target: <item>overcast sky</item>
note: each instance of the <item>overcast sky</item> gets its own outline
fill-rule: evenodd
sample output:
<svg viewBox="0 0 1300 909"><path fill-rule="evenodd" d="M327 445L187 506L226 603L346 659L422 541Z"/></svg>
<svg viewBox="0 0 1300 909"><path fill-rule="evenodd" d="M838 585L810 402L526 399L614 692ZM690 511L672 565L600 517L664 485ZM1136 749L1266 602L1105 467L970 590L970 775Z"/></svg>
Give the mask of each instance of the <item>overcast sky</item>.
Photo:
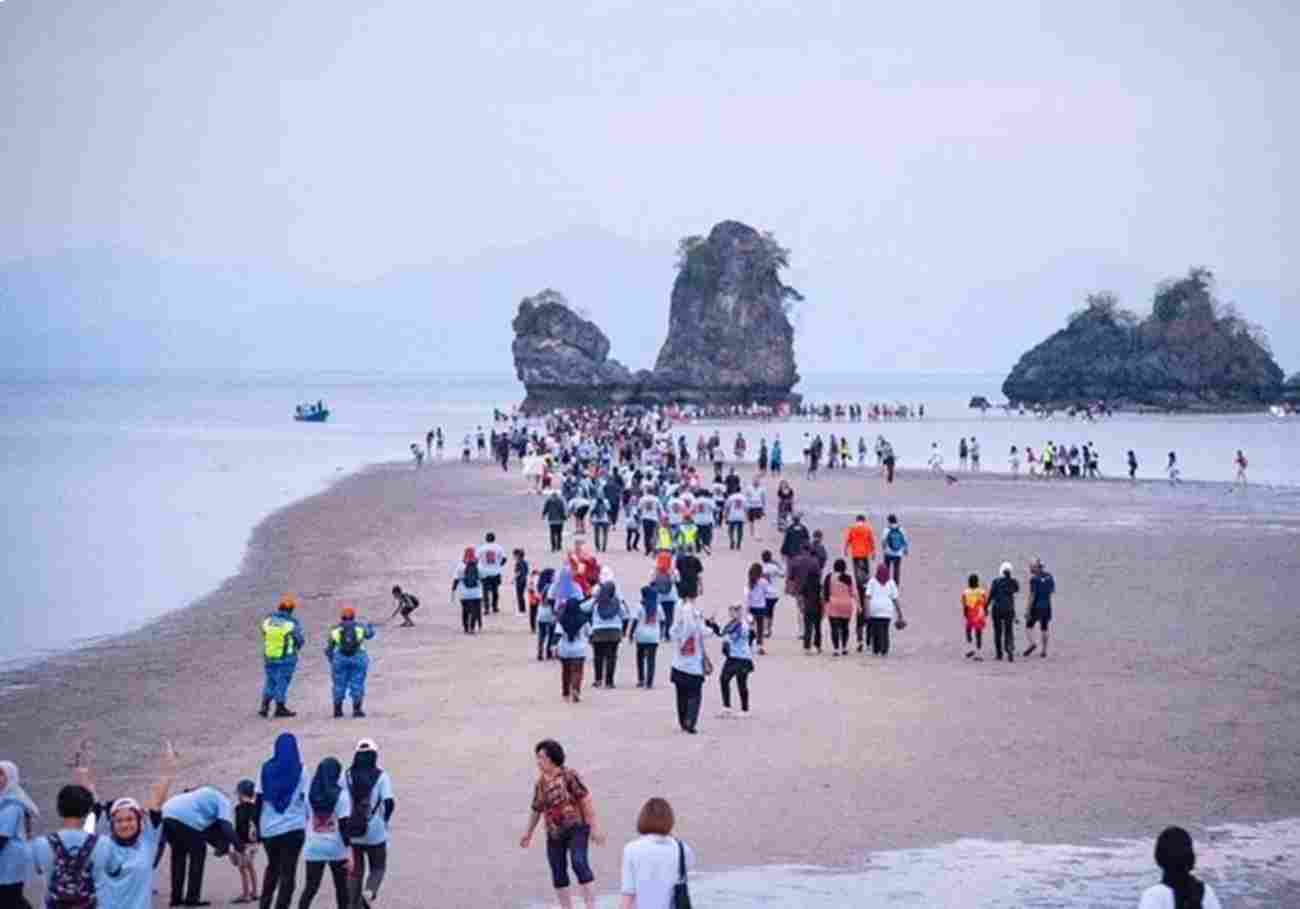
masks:
<svg viewBox="0 0 1300 909"><path fill-rule="evenodd" d="M867 366L1009 368L1007 352L1041 340L1089 290L1114 285L1132 308L1147 309L1151 282L1205 263L1252 318L1266 325L1286 371L1300 369L1297 189L1300 3L1139 3L685 3L388 2L0 0L0 263L85 247L110 247L189 262L307 271L316 279L377 280L397 267L455 264L575 228L601 228L670 263L677 238L732 217L772 231L795 252L788 280L810 296L799 327L802 370ZM655 293L666 313L671 270ZM633 365L649 365L654 351L635 351Z"/></svg>

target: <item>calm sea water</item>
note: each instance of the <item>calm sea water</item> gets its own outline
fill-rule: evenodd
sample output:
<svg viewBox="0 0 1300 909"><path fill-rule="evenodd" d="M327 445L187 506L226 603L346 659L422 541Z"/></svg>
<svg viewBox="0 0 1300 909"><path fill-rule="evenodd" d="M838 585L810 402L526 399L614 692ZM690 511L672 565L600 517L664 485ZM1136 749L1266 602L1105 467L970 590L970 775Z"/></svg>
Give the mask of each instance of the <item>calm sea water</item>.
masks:
<svg viewBox="0 0 1300 909"><path fill-rule="evenodd" d="M195 600L236 570L252 526L262 517L369 462L407 458L407 447L433 426L443 426L451 449L464 433L489 422L493 406L508 407L522 399L522 387L509 376L322 374L192 373L157 375L96 375L0 374L0 492L6 501L0 596L7 605L11 633L0 637L0 662L24 661L87 639L123 632ZM1006 451L1011 444L1039 446L1048 439L1097 443L1105 473L1119 473L1125 449L1136 448L1147 476L1159 476L1166 450L1178 450L1186 479L1229 480L1234 449L1247 449L1255 483L1292 483L1300 449L1300 421L1257 416L1172 418L1124 416L1093 424L973 413L965 407L972 394L997 399L1001 375L936 373L824 376L807 379L799 388L810 401L899 401L927 406L927 420L862 426L790 424L745 427L750 439L780 434L790 456L807 430L848 432L852 440L884 431L894 444L902 466L923 467L931 441L939 441L952 464L958 437L976 435L982 442L986 470L1006 470ZM334 413L327 425L299 424L289 419L295 402L326 399Z"/></svg>

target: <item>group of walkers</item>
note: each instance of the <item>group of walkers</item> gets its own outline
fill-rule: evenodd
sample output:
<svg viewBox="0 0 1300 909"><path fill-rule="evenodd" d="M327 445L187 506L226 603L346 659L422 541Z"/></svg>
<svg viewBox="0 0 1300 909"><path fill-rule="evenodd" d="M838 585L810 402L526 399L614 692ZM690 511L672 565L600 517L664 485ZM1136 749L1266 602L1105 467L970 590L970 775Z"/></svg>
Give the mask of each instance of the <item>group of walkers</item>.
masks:
<svg viewBox="0 0 1300 909"><path fill-rule="evenodd" d="M377 895L387 867L388 828L395 806L391 777L378 764L378 747L372 739L361 739L347 771L336 757L325 757L309 775L302 762L295 736L282 732L257 781L242 778L234 787L234 797L210 784L173 794L177 757L170 741L164 747L159 778L143 800L122 796L103 801L84 751L74 757L74 782L59 789L56 802L59 829L43 837L34 835L41 812L20 784L18 768L11 762L0 762L0 909L30 909L22 891L33 876L46 878L46 908L63 909L149 909L153 904L155 870L165 850L170 849L170 906L208 906L202 894L209 846L217 858L227 858L239 872L242 894L234 903L258 903L261 909L288 909L293 903L299 859L305 859L306 879L296 907L311 907L327 868L332 876L336 909L367 909ZM259 891L255 856L264 847L268 863Z"/></svg>

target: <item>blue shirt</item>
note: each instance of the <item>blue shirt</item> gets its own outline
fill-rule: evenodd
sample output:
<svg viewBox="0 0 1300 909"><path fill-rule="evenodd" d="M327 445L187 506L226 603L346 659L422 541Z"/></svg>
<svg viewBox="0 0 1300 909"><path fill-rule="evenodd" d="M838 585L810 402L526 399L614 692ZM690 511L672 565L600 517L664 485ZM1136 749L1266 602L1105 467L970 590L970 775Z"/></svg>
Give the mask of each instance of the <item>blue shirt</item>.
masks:
<svg viewBox="0 0 1300 909"><path fill-rule="evenodd" d="M97 893L107 893L109 875L120 871L114 857L114 845L108 836L99 836L90 856L91 872ZM45 875L53 874L54 851L46 837L42 836L31 842L31 855L38 873ZM90 835L81 830L58 830L54 835L59 837L66 851L75 857ZM107 901L101 901L101 905L107 905Z"/></svg>
<svg viewBox="0 0 1300 909"><path fill-rule="evenodd" d="M572 640L561 631L560 640L556 648L556 655L562 659L585 659L588 655L588 642L591 631L590 625L582 625L577 634Z"/></svg>
<svg viewBox="0 0 1300 909"><path fill-rule="evenodd" d="M305 829L304 810L307 789L309 784L305 766L288 805L283 813L277 811L262 791L259 783L257 793L263 795L263 799L259 823L260 835L263 840L286 833Z"/></svg>
<svg viewBox="0 0 1300 909"><path fill-rule="evenodd" d="M1031 594L1030 607L1050 610L1052 605L1051 598L1055 590L1055 584L1053 576L1045 571L1030 578L1030 588Z"/></svg>
<svg viewBox="0 0 1300 909"><path fill-rule="evenodd" d="M165 819L173 819L197 831L203 831L220 821L226 821L233 826L234 820L232 804L226 796L210 785L174 796L164 804L162 813Z"/></svg>
<svg viewBox="0 0 1300 909"><path fill-rule="evenodd" d="M102 885L97 879L97 894L100 906L115 909L149 909L153 906L152 895L154 879L154 868L153 864L160 832L146 814L140 835L133 846L121 846L109 839L112 853L109 862L109 871Z"/></svg>
<svg viewBox="0 0 1300 909"><path fill-rule="evenodd" d="M26 834L26 810L21 802L11 799L0 802L0 837L9 837L9 842L0 852L0 885L21 884L25 883L30 875L30 857Z"/></svg>
<svg viewBox="0 0 1300 909"><path fill-rule="evenodd" d="M382 771L371 793L371 812L366 833L361 837L354 837L351 843L363 845L380 845L387 841L387 824L385 820L384 801L394 798L392 783L387 771ZM344 776L350 788L350 772Z"/></svg>

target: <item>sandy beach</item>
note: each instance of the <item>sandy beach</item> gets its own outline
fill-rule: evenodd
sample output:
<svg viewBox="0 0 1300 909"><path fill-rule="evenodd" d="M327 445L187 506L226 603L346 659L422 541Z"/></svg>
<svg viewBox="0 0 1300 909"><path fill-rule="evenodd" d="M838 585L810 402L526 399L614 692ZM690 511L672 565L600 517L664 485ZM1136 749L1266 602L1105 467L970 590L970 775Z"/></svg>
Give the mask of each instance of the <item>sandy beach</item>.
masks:
<svg viewBox="0 0 1300 909"><path fill-rule="evenodd" d="M786 863L858 869L867 850L927 846L963 837L1082 843L1110 836L1153 836L1161 828L1299 816L1300 620L1291 598L1300 567L1300 490L1232 490L1215 484L1046 483L977 474L950 486L930 474L906 473L888 487L871 471L832 472L813 482L789 473L809 527L825 529L833 551L856 512L866 511L878 528L886 512L898 512L912 540L901 589L908 622L885 659L806 657L793 639L793 606L787 597L777 610L775 643L752 677L753 717L722 721L716 679L706 686L700 736L677 732L665 648L654 691L636 690L632 648L621 647L616 691L588 690L579 706L560 701L558 665L534 662L535 643L509 592L480 637L465 638L447 592L461 549L493 529L505 548L524 547L536 568L548 564L539 504L518 475L483 465L393 465L371 467L272 515L254 530L241 570L205 598L137 632L0 677L0 739L49 819L75 742L89 738L105 796L146 794L161 737L173 738L181 754L180 786L213 783L227 790L257 770L280 730L297 732L309 765L330 754L347 760L362 735L377 739L398 793L383 906L516 906L545 901L551 895L542 844L519 850L534 774L531 747L541 737L559 738L592 789L609 844L592 852L599 890L616 892L620 853L644 798L663 794L677 807L680 834L696 847L703 870ZM1002 560L1012 560L1023 583L1032 556L1042 556L1058 584L1050 658L976 663L964 660L959 590L972 570L987 581ZM382 628L372 645L367 720L332 720L323 634L345 600L374 621L388 617L394 582L421 596L415 629ZM285 590L299 595L308 644L290 697L298 719L272 722L255 716L262 680L257 621ZM740 594L747 565L779 540L770 523L762 540L705 559L703 609L721 614ZM630 600L647 575L648 559L623 552L623 531L615 529L607 559ZM218 904L238 895L238 876L227 864L210 864L204 894ZM95 591L85 590L67 613L95 610Z"/></svg>

